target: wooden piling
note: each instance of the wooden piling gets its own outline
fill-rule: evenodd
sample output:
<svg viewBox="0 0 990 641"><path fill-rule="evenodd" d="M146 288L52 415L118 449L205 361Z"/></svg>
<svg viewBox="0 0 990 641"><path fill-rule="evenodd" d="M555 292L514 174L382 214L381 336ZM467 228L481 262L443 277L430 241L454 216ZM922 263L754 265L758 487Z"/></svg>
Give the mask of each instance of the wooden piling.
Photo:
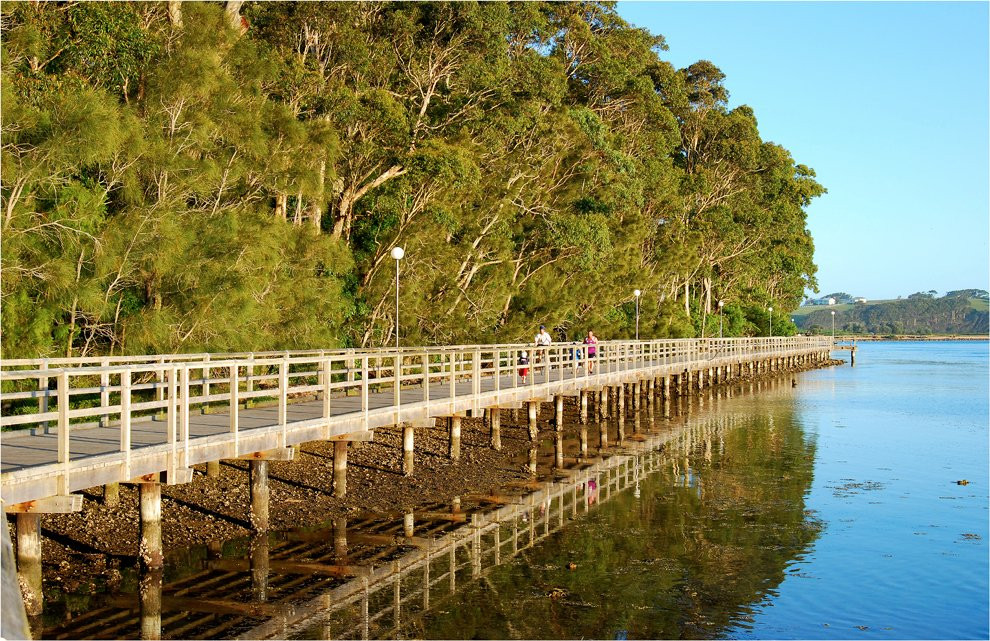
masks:
<svg viewBox="0 0 990 641"><path fill-rule="evenodd" d="M148 570L162 569L164 563L161 524L161 484L157 482L143 482L138 485L140 516L140 543L139 556L142 567Z"/></svg>
<svg viewBox="0 0 990 641"><path fill-rule="evenodd" d="M209 461L207 464L207 478L218 478L220 475L220 461L219 460L215 461Z"/></svg>
<svg viewBox="0 0 990 641"><path fill-rule="evenodd" d="M581 390L579 394L580 412L579 418L580 424L586 424L588 420L588 396L589 392L585 390Z"/></svg>
<svg viewBox="0 0 990 641"><path fill-rule="evenodd" d="M502 447L501 443L500 426L500 416L501 410L497 407L488 408L488 416L490 431L490 443L492 448L497 451L501 451Z"/></svg>
<svg viewBox="0 0 990 641"><path fill-rule="evenodd" d="M620 426L624 423L625 413L624 385L620 385L615 387L616 393L616 415Z"/></svg>
<svg viewBox="0 0 990 641"><path fill-rule="evenodd" d="M539 405L539 401L528 401L528 423L530 440L535 442L538 437L537 412Z"/></svg>
<svg viewBox="0 0 990 641"><path fill-rule="evenodd" d="M460 459L461 443L461 416L454 415L449 417L448 421L449 427L449 458L456 461Z"/></svg>
<svg viewBox="0 0 990 641"><path fill-rule="evenodd" d="M414 471L414 429L412 425L407 424L403 426L403 471L404 475L409 476L413 475Z"/></svg>
<svg viewBox="0 0 990 641"><path fill-rule="evenodd" d="M250 495L250 521L253 530L257 532L267 532L269 525L269 500L270 496L268 470L268 459L251 459L249 463Z"/></svg>
<svg viewBox="0 0 990 641"><path fill-rule="evenodd" d="M42 573L42 555L40 531L41 515L36 513L17 513L16 518L16 549L18 581L20 585L26 613L29 617L41 615L43 608Z"/></svg>
<svg viewBox="0 0 990 641"><path fill-rule="evenodd" d="M103 486L103 505L109 507L116 507L119 503L119 483L109 483Z"/></svg>
<svg viewBox="0 0 990 641"><path fill-rule="evenodd" d="M559 431L563 429L564 417L564 399L563 395L556 395L554 399L555 411L555 430Z"/></svg>
<svg viewBox="0 0 990 641"><path fill-rule="evenodd" d="M344 498L346 494L347 449L348 445L347 441L334 441L333 474L333 484L334 496L338 498Z"/></svg>

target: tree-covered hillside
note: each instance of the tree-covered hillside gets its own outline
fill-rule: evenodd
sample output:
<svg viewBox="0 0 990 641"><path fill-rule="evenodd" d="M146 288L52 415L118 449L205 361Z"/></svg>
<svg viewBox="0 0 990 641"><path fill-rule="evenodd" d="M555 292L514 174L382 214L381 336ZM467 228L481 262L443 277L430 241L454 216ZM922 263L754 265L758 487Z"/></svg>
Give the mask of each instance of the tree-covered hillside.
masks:
<svg viewBox="0 0 990 641"><path fill-rule="evenodd" d="M919 292L903 299L872 304L858 304L835 309L817 308L806 314L794 317L800 329L812 333L830 333L832 328L831 312L835 310L835 328L837 332L881 334L960 334L987 335L990 331L990 315L987 310L985 290L959 290L947 293L944 297L938 298L931 292Z"/></svg>
<svg viewBox="0 0 990 641"><path fill-rule="evenodd" d="M393 246L402 245L401 334L404 344L527 340L541 321L573 339L591 327L606 339L632 335L635 325L634 289L641 289L641 337L718 333L717 302L724 299L726 335L766 333L768 306L774 306L774 334L793 331L785 316L815 284L812 240L806 227L805 207L824 190L784 147L762 139L750 107L729 108L724 76L712 61L677 69L663 59L664 39L623 22L611 3L172 2L15 2L2 4L2 354L16 356L238 350L390 344L395 336Z"/></svg>

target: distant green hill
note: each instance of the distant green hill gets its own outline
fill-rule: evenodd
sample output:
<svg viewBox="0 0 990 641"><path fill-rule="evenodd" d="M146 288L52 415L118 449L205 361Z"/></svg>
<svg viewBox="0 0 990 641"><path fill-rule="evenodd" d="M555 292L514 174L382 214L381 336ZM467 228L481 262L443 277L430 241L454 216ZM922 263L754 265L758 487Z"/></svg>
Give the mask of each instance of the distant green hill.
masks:
<svg viewBox="0 0 990 641"><path fill-rule="evenodd" d="M983 290L957 290L937 299L932 293L919 292L904 299L824 306L819 305L799 307L791 315L799 329L806 333L830 333L832 329L832 312L835 312L835 329L837 333L893 334L959 334L986 335L990 330L990 315L987 292Z"/></svg>

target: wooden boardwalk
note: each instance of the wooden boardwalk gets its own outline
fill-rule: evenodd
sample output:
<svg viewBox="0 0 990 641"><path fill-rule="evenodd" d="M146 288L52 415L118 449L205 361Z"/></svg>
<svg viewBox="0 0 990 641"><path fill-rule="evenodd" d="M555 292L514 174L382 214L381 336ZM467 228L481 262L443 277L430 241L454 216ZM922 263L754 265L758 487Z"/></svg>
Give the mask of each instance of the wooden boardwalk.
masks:
<svg viewBox="0 0 990 641"><path fill-rule="evenodd" d="M277 450L313 440L368 440L376 427L481 412L484 408L509 407L651 378L827 352L829 340L812 337L787 338L618 342L600 343L593 372L581 345L562 345L537 349L521 345L405 350L398 354L384 350L258 359L181 361L40 369L10 369L0 373L5 382L39 381L37 390L3 394L0 400L8 402L39 398L38 411L2 416L0 424L23 429L3 434L0 455L3 502L7 506L164 472L169 482L187 482L192 465ZM524 384L518 375L518 357L525 349L531 358L529 380ZM100 406L73 408L70 400L100 397ZM271 406L244 408L243 401L267 400Z"/></svg>

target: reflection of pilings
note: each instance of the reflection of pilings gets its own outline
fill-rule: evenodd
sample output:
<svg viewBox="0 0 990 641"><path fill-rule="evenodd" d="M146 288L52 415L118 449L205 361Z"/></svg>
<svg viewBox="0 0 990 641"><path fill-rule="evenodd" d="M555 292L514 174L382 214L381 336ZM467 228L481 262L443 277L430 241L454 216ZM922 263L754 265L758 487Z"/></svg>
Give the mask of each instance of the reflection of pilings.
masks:
<svg viewBox="0 0 990 641"><path fill-rule="evenodd" d="M535 475L537 473L537 469L538 447L530 447L528 454L528 463L529 471L531 475Z"/></svg>
<svg viewBox="0 0 990 641"><path fill-rule="evenodd" d="M267 602L268 598L269 570L269 538L267 533L259 532L252 537L249 550L249 559L253 597L255 601L262 603Z"/></svg>
<svg viewBox="0 0 990 641"><path fill-rule="evenodd" d="M144 640L156 640L161 639L162 623L161 619L162 609L163 567L145 568L140 573L139 593L140 611L140 638Z"/></svg>
<svg viewBox="0 0 990 641"><path fill-rule="evenodd" d="M347 521L345 517L339 517L334 520L333 531L333 538L334 554L335 558L340 559L346 558L348 552L347 533Z"/></svg>
<svg viewBox="0 0 990 641"><path fill-rule="evenodd" d="M307 604L300 604L284 619L268 623L244 633L244 638L291 637L293 629L300 631L300 624L312 627L311 616L329 617L340 611L334 625L324 627L336 638L354 638L367 635L368 623L375 624L374 636L388 638L409 636L403 630L387 629L401 611L401 626L414 626L417 609L429 607L431 590L439 585L444 595L458 587L457 575L483 577L488 569L553 534L567 519L581 512L577 503L603 502L661 468L661 462L684 458L683 475L677 477L680 483L690 483L691 470L687 458L694 445L712 441L730 423L720 417L699 421L689 419L685 428L646 434L642 442L631 441L624 451L580 469L572 469L566 481L546 484L517 503L508 503L488 513L472 512L469 524L441 535L424 547L418 547L399 559L399 568L389 565L373 568L367 576L342 584ZM361 620L343 613L359 604L362 609ZM370 614L365 610L369 601L378 607ZM596 488L592 490L588 481L595 481Z"/></svg>

